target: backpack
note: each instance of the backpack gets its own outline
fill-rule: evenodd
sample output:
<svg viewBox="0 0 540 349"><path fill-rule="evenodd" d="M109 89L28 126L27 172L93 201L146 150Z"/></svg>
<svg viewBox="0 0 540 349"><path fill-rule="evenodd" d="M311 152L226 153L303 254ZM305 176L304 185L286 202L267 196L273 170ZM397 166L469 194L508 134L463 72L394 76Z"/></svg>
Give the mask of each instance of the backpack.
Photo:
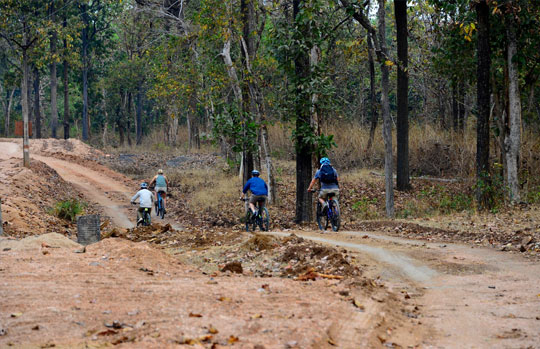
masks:
<svg viewBox="0 0 540 349"><path fill-rule="evenodd" d="M320 181L327 184L332 183L336 183L337 185L337 177L335 172L332 166L328 164L324 164L320 169Z"/></svg>

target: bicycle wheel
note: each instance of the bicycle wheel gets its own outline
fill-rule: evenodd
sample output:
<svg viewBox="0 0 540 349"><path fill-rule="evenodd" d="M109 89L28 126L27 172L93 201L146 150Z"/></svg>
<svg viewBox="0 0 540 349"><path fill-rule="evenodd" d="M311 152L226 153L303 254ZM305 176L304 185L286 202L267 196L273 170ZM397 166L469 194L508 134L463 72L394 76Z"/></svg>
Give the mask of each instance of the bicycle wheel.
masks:
<svg viewBox="0 0 540 349"><path fill-rule="evenodd" d="M260 215L257 220L259 221L257 222L261 231L269 231L269 213L266 207L263 207L261 210Z"/></svg>
<svg viewBox="0 0 540 349"><path fill-rule="evenodd" d="M327 212L322 212L322 206L320 202L317 202L317 205L316 218L319 229L323 231L327 229L329 224Z"/></svg>
<svg viewBox="0 0 540 349"><path fill-rule="evenodd" d="M333 232L337 232L339 230L340 224L340 215L339 204L337 200L332 200L332 205L328 208L331 209L331 218L330 220Z"/></svg>
<svg viewBox="0 0 540 349"><path fill-rule="evenodd" d="M255 224L256 223L252 222L252 215L250 210L248 208L248 211L246 213L245 220L246 232L250 232L250 226L253 225L253 227L251 231L254 231L255 229Z"/></svg>
<svg viewBox="0 0 540 349"><path fill-rule="evenodd" d="M145 209L143 213L143 224L144 226L148 226L151 225L151 218L150 214L149 209Z"/></svg>

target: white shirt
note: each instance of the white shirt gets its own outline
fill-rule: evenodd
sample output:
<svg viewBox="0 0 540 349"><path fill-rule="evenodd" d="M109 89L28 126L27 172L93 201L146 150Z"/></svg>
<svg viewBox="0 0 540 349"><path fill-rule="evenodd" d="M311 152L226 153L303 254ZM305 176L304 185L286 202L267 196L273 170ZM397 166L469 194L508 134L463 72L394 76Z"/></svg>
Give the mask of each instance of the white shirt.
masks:
<svg viewBox="0 0 540 349"><path fill-rule="evenodd" d="M154 200L154 196L153 196L152 192L147 189L141 189L132 197L131 202L135 202L136 199L139 198L140 206L141 207L147 208L151 208Z"/></svg>

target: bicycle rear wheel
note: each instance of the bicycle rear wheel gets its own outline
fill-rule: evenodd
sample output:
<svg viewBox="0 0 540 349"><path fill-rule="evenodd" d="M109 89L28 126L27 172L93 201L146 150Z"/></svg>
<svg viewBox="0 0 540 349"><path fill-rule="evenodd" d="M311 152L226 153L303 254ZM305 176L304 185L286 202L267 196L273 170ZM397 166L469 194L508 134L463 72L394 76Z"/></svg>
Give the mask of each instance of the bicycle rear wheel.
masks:
<svg viewBox="0 0 540 349"><path fill-rule="evenodd" d="M269 213L266 207L263 207L260 212L260 216L258 219L258 224L261 231L269 231L269 221L270 223Z"/></svg>
<svg viewBox="0 0 540 349"><path fill-rule="evenodd" d="M337 232L339 230L340 224L340 215L339 204L337 200L332 200L332 205L328 208L331 209L331 218L330 220L333 232Z"/></svg>
<svg viewBox="0 0 540 349"><path fill-rule="evenodd" d="M327 213L322 211L322 205L318 201L317 204L316 218L319 229L323 231L327 229L329 224L328 217Z"/></svg>
<svg viewBox="0 0 540 349"><path fill-rule="evenodd" d="M246 211L245 222L246 232L254 232L256 228L257 224L255 220L252 216L251 210L248 209L247 213Z"/></svg>

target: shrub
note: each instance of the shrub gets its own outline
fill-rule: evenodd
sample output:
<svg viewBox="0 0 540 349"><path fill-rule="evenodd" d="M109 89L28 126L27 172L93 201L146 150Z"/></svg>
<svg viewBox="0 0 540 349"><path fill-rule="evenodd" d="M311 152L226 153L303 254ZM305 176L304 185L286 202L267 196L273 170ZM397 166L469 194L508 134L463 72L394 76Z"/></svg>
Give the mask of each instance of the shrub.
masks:
<svg viewBox="0 0 540 349"><path fill-rule="evenodd" d="M86 203L80 201L74 198L66 200L57 202L54 207L53 210L54 215L62 219L70 221L74 221L77 215L83 213L86 207Z"/></svg>

